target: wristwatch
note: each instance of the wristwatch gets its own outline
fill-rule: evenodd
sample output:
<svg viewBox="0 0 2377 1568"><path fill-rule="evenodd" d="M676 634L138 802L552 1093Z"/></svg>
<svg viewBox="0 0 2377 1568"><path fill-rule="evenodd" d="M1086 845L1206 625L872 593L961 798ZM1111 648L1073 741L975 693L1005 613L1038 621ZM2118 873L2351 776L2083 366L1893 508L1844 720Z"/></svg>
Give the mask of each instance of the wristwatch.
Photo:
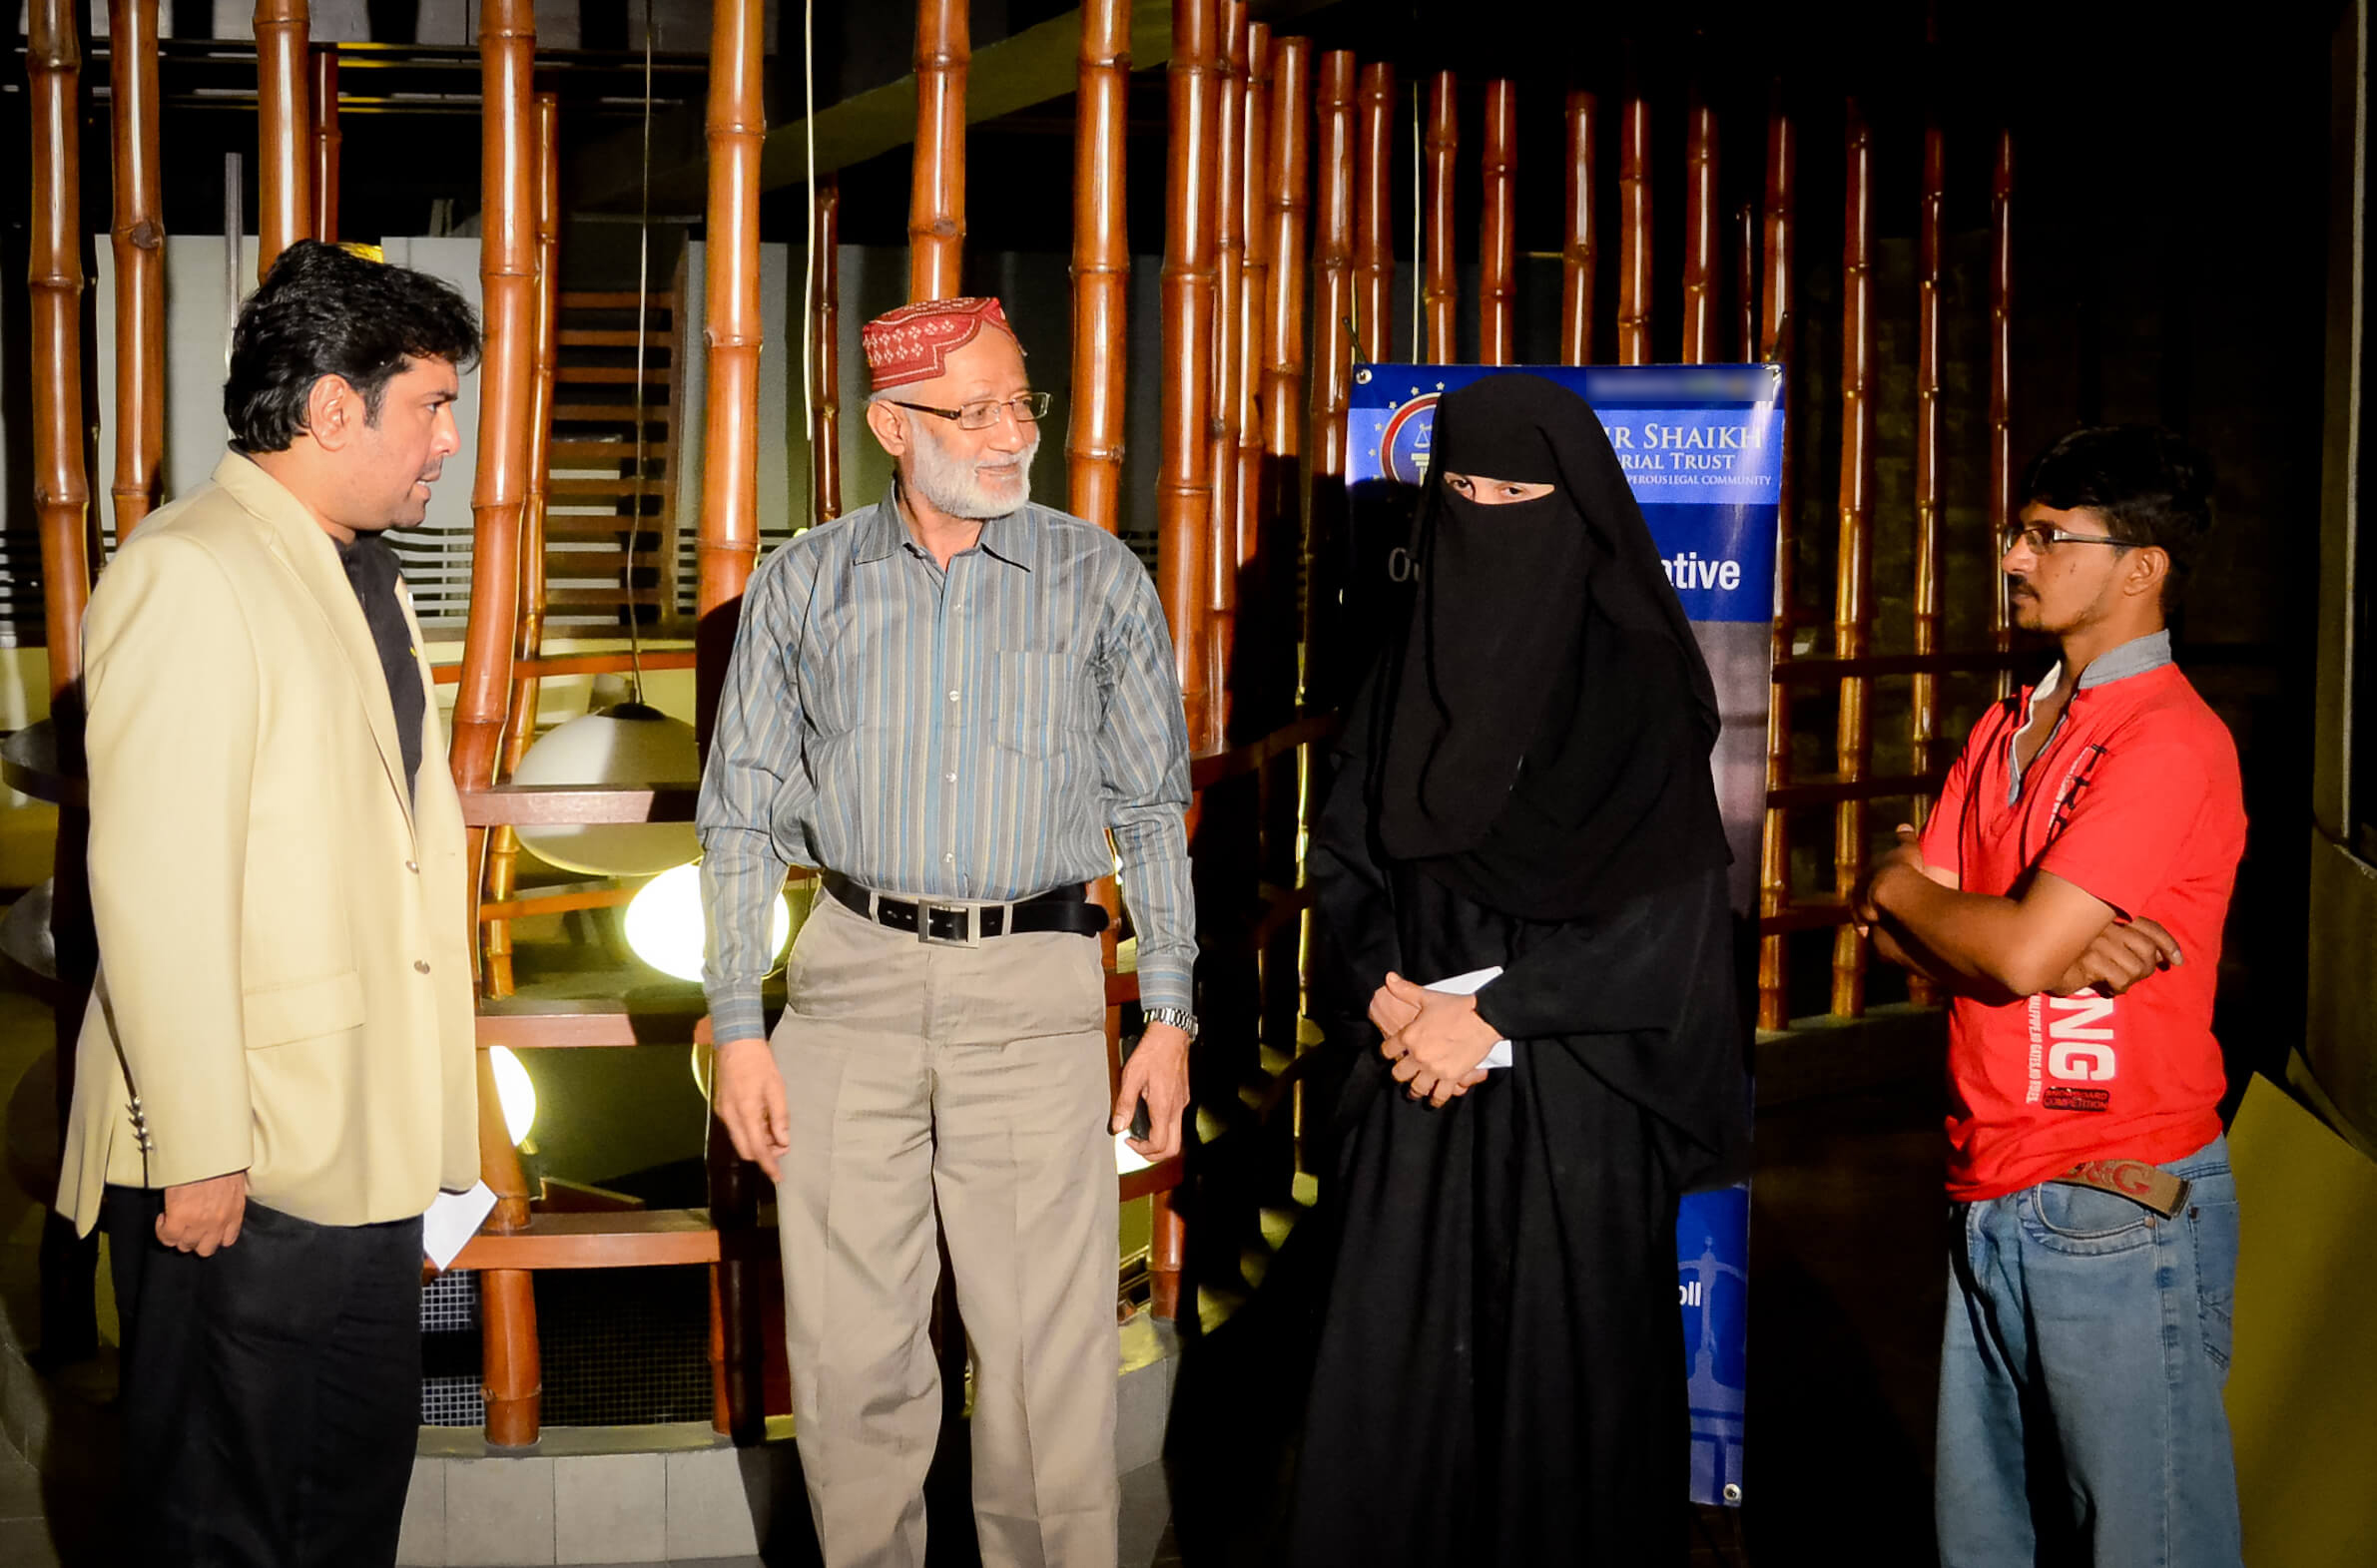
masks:
<svg viewBox="0 0 2377 1568"><path fill-rule="evenodd" d="M1165 1024L1180 1029L1193 1044L1199 1033L1199 1022L1194 1014L1184 1009L1168 1007L1143 1008L1143 1017L1149 1024Z"/></svg>

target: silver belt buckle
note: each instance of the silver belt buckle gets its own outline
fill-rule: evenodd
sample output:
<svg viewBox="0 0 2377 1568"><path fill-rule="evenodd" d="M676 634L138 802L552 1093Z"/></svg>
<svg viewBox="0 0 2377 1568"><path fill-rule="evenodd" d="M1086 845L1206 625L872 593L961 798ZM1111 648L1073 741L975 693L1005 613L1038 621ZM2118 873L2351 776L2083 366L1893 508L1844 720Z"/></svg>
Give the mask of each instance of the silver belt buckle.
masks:
<svg viewBox="0 0 2377 1568"><path fill-rule="evenodd" d="M967 948L978 947L980 939L975 909L971 905L942 903L920 899L916 902L917 914L917 939L923 944ZM935 916L946 916L955 922L956 934L938 934L934 928Z"/></svg>

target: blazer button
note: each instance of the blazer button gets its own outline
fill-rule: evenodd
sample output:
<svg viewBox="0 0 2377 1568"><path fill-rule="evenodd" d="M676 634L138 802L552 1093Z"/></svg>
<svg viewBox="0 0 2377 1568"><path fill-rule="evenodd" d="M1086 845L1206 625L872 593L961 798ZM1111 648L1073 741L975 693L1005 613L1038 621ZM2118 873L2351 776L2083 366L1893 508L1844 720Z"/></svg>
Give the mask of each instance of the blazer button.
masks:
<svg viewBox="0 0 2377 1568"><path fill-rule="evenodd" d="M414 967L418 973L425 975L430 972L430 964L425 960L419 960L415 959Z"/></svg>
<svg viewBox="0 0 2377 1568"><path fill-rule="evenodd" d="M404 863L404 868L411 873L418 874L419 867L416 861L407 859Z"/></svg>

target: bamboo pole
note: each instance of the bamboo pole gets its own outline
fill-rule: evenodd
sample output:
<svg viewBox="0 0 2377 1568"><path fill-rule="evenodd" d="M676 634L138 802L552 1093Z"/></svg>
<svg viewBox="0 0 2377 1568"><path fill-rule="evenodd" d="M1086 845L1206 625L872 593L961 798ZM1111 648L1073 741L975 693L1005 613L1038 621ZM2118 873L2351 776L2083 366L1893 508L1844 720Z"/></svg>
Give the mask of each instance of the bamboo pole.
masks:
<svg viewBox="0 0 2377 1568"><path fill-rule="evenodd" d="M1396 80L1393 65L1381 63L1364 67L1358 80L1359 124L1356 142L1355 259L1356 279L1355 310L1357 353L1364 362L1377 364L1393 357L1392 297L1394 274L1392 179Z"/></svg>
<svg viewBox="0 0 2377 1568"><path fill-rule="evenodd" d="M1990 345L1989 398L1990 467L1989 517L1993 530L2001 530L2015 522L2021 499L2014 494L2015 478L2011 433L2013 357L2012 327L2015 277L2013 260L2012 207L2015 185L2014 143L2011 131L2000 131L1993 170L1991 216ZM1992 620L1993 648L2001 655L2011 653L2013 641L2006 581L2002 573L1992 573L1996 581ZM2012 670L2002 668L1996 686L2001 700L2012 691Z"/></svg>
<svg viewBox="0 0 2377 1568"><path fill-rule="evenodd" d="M1437 364L1458 362L1457 317L1459 286L1454 229L1456 198L1456 161L1459 149L1457 77L1450 71L1436 74L1430 82L1429 115L1424 147L1427 166L1425 239L1426 253L1424 296L1429 359Z"/></svg>
<svg viewBox="0 0 2377 1568"><path fill-rule="evenodd" d="M1311 48L1309 40L1289 36L1274 44L1269 161L1266 183L1271 270L1267 285L1264 384L1264 446L1277 486L1270 511L1274 517L1286 514L1302 443L1306 342L1307 251L1310 194Z"/></svg>
<svg viewBox="0 0 2377 1568"><path fill-rule="evenodd" d="M1594 221L1594 167L1596 148L1597 101L1591 92L1571 92L1566 99L1567 167L1561 324L1561 355L1563 364L1580 365L1591 363L1597 230Z"/></svg>
<svg viewBox="0 0 2377 1568"><path fill-rule="evenodd" d="M515 669L539 658L547 605L545 529L557 347L559 196L557 95L541 92L535 96L536 159L534 224L536 270L530 334L532 353L524 497L517 550L517 604L514 649ZM510 779L533 741L542 683L532 674L513 679L497 778ZM511 922L506 918L482 921L482 991L491 998L511 995L513 990ZM516 886L519 835L508 825L490 831L484 897L491 905L511 899Z"/></svg>
<svg viewBox="0 0 2377 1568"><path fill-rule="evenodd" d="M1763 205L1758 358L1769 363L1787 363L1789 345L1796 161L1793 126L1777 88L1770 105ZM1779 667L1792 657L1796 602L1796 537L1795 494L1786 433L1779 488L1773 662ZM1761 916L1778 916L1789 907L1791 890L1788 815L1772 806L1765 813L1760 879ZM1761 939L1759 966L1759 1028L1786 1029L1790 1022L1786 936L1772 934ZM1768 745L1768 786L1775 789L1789 783L1791 755L1791 686L1777 681L1771 688Z"/></svg>
<svg viewBox="0 0 2377 1568"><path fill-rule="evenodd" d="M918 0L914 65L917 99L909 226L911 302L959 295L965 228L965 103L970 52L968 0Z"/></svg>
<svg viewBox="0 0 2377 1568"><path fill-rule="evenodd" d="M1920 656L1939 653L1943 531L1940 444L1942 435L1941 382L1941 291L1945 243L1944 221L1946 152L1944 132L1935 119L1925 128L1921 202L1918 219L1918 314L1915 473L1916 524L1913 621L1914 651ZM1913 677L1911 712L1912 767L1918 775L1932 771L1938 739L1939 705L1938 677L1921 671ZM1918 813L1927 809L1929 796L1917 799Z"/></svg>
<svg viewBox="0 0 2377 1568"><path fill-rule="evenodd" d="M1618 362L1627 365L1647 363L1651 360L1652 264L1652 208L1649 104L1639 89L1629 83L1622 115L1618 184L1619 196L1619 290L1617 328Z"/></svg>
<svg viewBox="0 0 2377 1568"><path fill-rule="evenodd" d="M482 291L485 346L481 367L470 613L455 706L449 762L456 786L470 792L492 784L511 695L510 673L518 595L518 546L525 500L533 369L535 141L532 81L535 34L530 0L490 0L482 14ZM525 1270L481 1272L486 1439L492 1446L524 1446L538 1438L541 1383L530 1277ZM479 1061L481 1174L499 1198L488 1226L499 1233L521 1231L529 1222L528 1193L494 1093L491 1068L483 1050ZM469 834L468 859L474 903L481 880L487 834L476 828Z"/></svg>
<svg viewBox="0 0 2377 1568"><path fill-rule="evenodd" d="M266 275L282 251L297 240L307 237L314 211L311 189L311 160L304 144L311 134L307 76L309 17L307 0L258 0L253 25L258 54L260 159L259 170L260 214L259 279Z"/></svg>
<svg viewBox="0 0 2377 1568"><path fill-rule="evenodd" d="M1835 654L1843 659L1862 658L1869 649L1875 412L1871 259L1871 137L1858 103L1847 104L1843 280L1841 468L1835 607ZM1842 680L1836 742L1837 775L1846 784L1864 779L1872 747L1869 728L1870 678L1855 675ZM1836 805L1834 857L1837 893L1845 899L1853 893L1865 870L1866 801L1849 797ZM1850 924L1836 932L1831 1010L1837 1016L1859 1016L1863 1013L1866 942Z"/></svg>
<svg viewBox="0 0 2377 1568"><path fill-rule="evenodd" d="M1238 569L1253 591L1261 592L1250 571L1257 558L1267 496L1264 457L1264 366L1275 237L1270 219L1274 170L1271 149L1272 48L1269 28L1257 22L1249 28L1247 92L1243 101L1242 141L1246 151L1247 178L1244 184L1243 218L1246 240L1241 292L1239 442L1231 553Z"/></svg>
<svg viewBox="0 0 2377 1568"><path fill-rule="evenodd" d="M83 287L79 95L82 56L77 9L67 0L31 0L26 37L30 158L29 287L33 405L33 509L39 532L52 717L64 772L79 772L83 738L79 700L83 619L90 591L89 480L83 447L88 425L83 384L81 297ZM76 1040L98 960L88 895L88 813L81 805L61 804L54 852L52 927L61 992L53 1012L57 1069L53 1107L62 1137L72 1105ZM62 1359L91 1354L98 1342L93 1285L98 1250L53 1211L44 1222L39 1258L44 1350Z"/></svg>
<svg viewBox="0 0 2377 1568"><path fill-rule="evenodd" d="M116 316L115 471L112 491L114 528L119 545L159 502L164 425L165 242L160 171L160 115L157 70L158 0L110 0L111 111L114 135L114 295Z"/></svg>
<svg viewBox="0 0 2377 1568"><path fill-rule="evenodd" d="M335 243L339 228L339 171L342 136L340 126L338 93L339 59L334 45L321 45L312 50L312 78L310 94L312 168L311 172L312 230L315 238Z"/></svg>
<svg viewBox="0 0 2377 1568"><path fill-rule="evenodd" d="M1073 350L1067 448L1069 511L1111 533L1119 530L1125 438L1127 323L1130 262L1127 230L1127 144L1130 0L1090 0L1083 6L1076 106L1072 266Z"/></svg>
<svg viewBox="0 0 2377 1568"><path fill-rule="evenodd" d="M1490 81L1486 88L1482 156L1484 199L1481 232L1480 361L1488 365L1510 364L1514 345L1515 248L1514 172L1517 142L1515 84L1507 80Z"/></svg>
<svg viewBox="0 0 2377 1568"><path fill-rule="evenodd" d="M759 363L763 337L760 295L760 161L765 132L763 85L766 15L760 0L718 0L713 9L707 125L709 176L705 261L706 388L702 494L697 536L696 731L705 754L739 619L741 598L757 557ZM759 1442L765 1427L763 1314L749 1276L751 1264L722 1246L723 1260L717 1267L728 1432L739 1445ZM706 1157L712 1225L746 1233L758 1225L758 1176L741 1158L713 1116ZM931 40L935 57L953 45L956 55L956 125L962 127L963 6L942 5L941 12L954 11L955 37L939 32ZM947 237L951 283L963 234L960 222ZM962 214L962 167L942 172L955 182L952 212ZM919 60L927 55L923 25L931 4L919 11ZM919 165L948 145L919 143ZM947 102L945 81L919 96Z"/></svg>
<svg viewBox="0 0 2377 1568"><path fill-rule="evenodd" d="M1313 369L1303 534L1300 551L1304 595L1302 700L1308 704L1331 700L1337 585L1332 567L1342 519L1348 401L1354 343L1347 325L1352 311L1356 57L1349 51L1332 51L1321 56L1316 106Z"/></svg>
<svg viewBox="0 0 2377 1568"><path fill-rule="evenodd" d="M1239 581L1235 557L1236 498L1240 361L1238 331L1242 321L1245 240L1244 213L1248 153L1242 141L1248 25L1246 0L1220 0L1221 71L1218 80L1216 142L1216 239L1213 335L1212 492L1206 552L1211 617L1208 641L1209 685L1216 742L1230 734L1233 716L1231 672L1233 666Z"/></svg>
<svg viewBox="0 0 2377 1568"><path fill-rule="evenodd" d="M1744 203L1737 208L1732 231L1737 308L1731 355L1738 362L1754 362L1758 335L1758 282L1756 272L1757 210L1754 204Z"/></svg>
<svg viewBox="0 0 2377 1568"><path fill-rule="evenodd" d="M1173 8L1169 90L1166 253L1162 276L1162 448L1157 493L1159 528L1159 588L1172 634L1191 746L1202 752L1213 743L1209 640L1210 579L1208 562L1213 502L1211 418L1213 407L1216 222L1220 54L1218 0L1178 0Z"/></svg>
<svg viewBox="0 0 2377 1568"><path fill-rule="evenodd" d="M821 525L841 515L843 508L840 432L839 307L839 219L841 206L838 177L825 174L820 177L816 200L816 221L819 249L815 273L816 294L812 304L813 335L812 400L810 440L813 469L812 525Z"/></svg>
<svg viewBox="0 0 2377 1568"><path fill-rule="evenodd" d="M1717 324L1718 233L1720 207L1717 122L1714 113L1696 87L1692 93L1687 122L1685 248L1683 274L1683 314L1680 359L1687 363L1704 363L1716 358Z"/></svg>

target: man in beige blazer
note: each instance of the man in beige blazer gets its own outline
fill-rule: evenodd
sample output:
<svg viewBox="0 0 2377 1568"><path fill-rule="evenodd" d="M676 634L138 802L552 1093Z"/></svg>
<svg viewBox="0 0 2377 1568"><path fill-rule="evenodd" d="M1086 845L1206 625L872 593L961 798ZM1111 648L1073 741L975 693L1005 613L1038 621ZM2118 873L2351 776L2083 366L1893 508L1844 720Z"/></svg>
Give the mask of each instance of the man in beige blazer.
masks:
<svg viewBox="0 0 2377 1568"><path fill-rule="evenodd" d="M307 241L288 250L239 317L224 400L233 444L210 483L144 522L97 584L85 630L93 905L102 963L80 1044L58 1207L85 1233L105 1218L123 1333L123 1402L131 1562L184 1565L392 1564L418 1423L420 1217L440 1191L469 1188L478 1169L464 826L446 770L419 635L382 531L419 522L442 461L458 445L452 403L480 341L470 306L442 281Z"/></svg>

